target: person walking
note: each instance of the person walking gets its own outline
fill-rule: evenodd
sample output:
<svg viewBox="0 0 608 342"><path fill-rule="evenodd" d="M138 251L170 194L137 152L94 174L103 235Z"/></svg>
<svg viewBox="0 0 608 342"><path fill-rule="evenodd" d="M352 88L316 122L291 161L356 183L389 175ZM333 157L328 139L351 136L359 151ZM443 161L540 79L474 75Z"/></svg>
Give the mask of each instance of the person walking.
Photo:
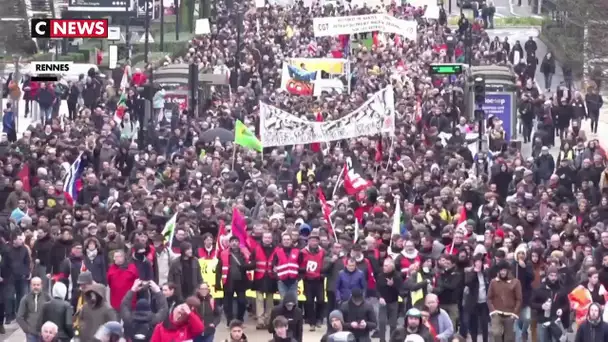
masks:
<svg viewBox="0 0 608 342"><path fill-rule="evenodd" d="M380 342L386 342L386 330L387 322L390 329L390 335L394 332L397 326L399 299L403 294L403 280L400 273L395 270L395 264L392 258L388 258L384 260L382 271L378 275L377 287L380 305L378 319L378 330L380 337ZM412 265L412 267L416 268L417 264Z"/></svg>
<svg viewBox="0 0 608 342"><path fill-rule="evenodd" d="M305 308L306 320L310 327L310 331L315 331L317 328L321 328L321 323L323 320L324 298L324 279L321 272L323 268L323 263L325 255L325 251L319 247L319 236L316 234L311 234L308 239L308 244L305 248L301 250L300 257L300 270L303 275L304 291L306 299Z"/></svg>
<svg viewBox="0 0 608 342"><path fill-rule="evenodd" d="M148 342L156 325L166 319L169 313L166 299L165 299L159 286L153 281L144 282L137 279L132 286L131 290L127 292L122 300L121 305L120 316L123 322L125 337L134 342ZM133 301L137 294L142 291L146 291L149 287L157 311L153 313L150 301L146 298L138 299L133 309Z"/></svg>
<svg viewBox="0 0 608 342"><path fill-rule="evenodd" d="M489 314L487 302L487 293L489 286L489 278L485 263L485 258L483 254L476 254L473 258L473 265L471 269L465 272L465 286L463 302L463 312L469 316L468 320L470 333L473 342L477 342L480 331L481 332L482 342L489 342L489 333L488 329L489 319Z"/></svg>
<svg viewBox="0 0 608 342"><path fill-rule="evenodd" d="M58 328L56 339L60 342L70 342L74 336L73 317L73 309L69 302L65 299L68 291L65 285L61 282L56 282L52 288L52 296L51 300L45 303L42 307L37 324L37 331L41 330L43 326L49 322L54 323Z"/></svg>
<svg viewBox="0 0 608 342"><path fill-rule="evenodd" d="M515 341L514 323L519 318L522 302L522 290L518 278L511 278L510 273L511 267L507 261L503 260L497 266L498 272L498 276L490 282L487 301L491 322L491 332L495 342L511 342Z"/></svg>
<svg viewBox="0 0 608 342"><path fill-rule="evenodd" d="M279 316L274 319L272 323L275 333L273 337L270 341L273 342L297 342L296 339L288 335L288 321L284 316Z"/></svg>
<svg viewBox="0 0 608 342"><path fill-rule="evenodd" d="M365 276L361 270L357 268L357 264L356 260L352 258L348 258L346 261L346 267L340 271L336 285L335 294L336 292L336 300L338 304L348 301L350 298L354 289L358 289L365 292L367 285Z"/></svg>
<svg viewBox="0 0 608 342"><path fill-rule="evenodd" d="M546 93L550 93L551 90L552 80L556 70L556 63L551 52L547 52L543 59L541 63L540 70L544 77L544 82Z"/></svg>
<svg viewBox="0 0 608 342"><path fill-rule="evenodd" d="M200 265L197 259L193 257L193 249L191 244L187 242L182 242L180 246L181 253L179 258L172 263L169 271L168 280L176 285L176 294L180 297L184 298L195 293L199 285L203 283L201 272Z"/></svg>
<svg viewBox="0 0 608 342"><path fill-rule="evenodd" d="M598 88L591 88L591 90L586 94L585 99L586 106L587 108L588 116L591 121L591 133L597 133L599 120L600 111L603 105L603 100L597 89Z"/></svg>
<svg viewBox="0 0 608 342"><path fill-rule="evenodd" d="M93 338L98 329L106 323L112 321L116 321L117 316L115 311L110 306L105 297L106 291L106 286L99 284L94 284L82 294L85 302L78 316L79 324L79 337L82 342L93 341Z"/></svg>
<svg viewBox="0 0 608 342"><path fill-rule="evenodd" d="M42 279L35 277L30 280L31 291L20 300L16 318L17 323L26 335L26 342L37 342L39 338L39 331L37 324L44 304L52 299L49 294L42 291Z"/></svg>
<svg viewBox="0 0 608 342"><path fill-rule="evenodd" d="M15 115L11 103L7 103L3 113L2 122L2 130L7 136L8 141L12 143L17 140L17 131Z"/></svg>
<svg viewBox="0 0 608 342"><path fill-rule="evenodd" d="M27 283L30 276L31 258L28 250L24 245L24 240L22 236L15 231L11 236L11 240L10 244L6 246L7 252L3 257L7 258L6 263L8 267L8 272L4 273L3 283L5 284L5 292L4 292L6 303L6 320L7 324L14 319L19 305L27 290Z"/></svg>
<svg viewBox="0 0 608 342"><path fill-rule="evenodd" d="M215 282L216 291L223 289L224 295L224 311L228 322L232 321L235 316L233 309L234 296L236 295L237 311L236 318L242 321L246 310L246 300L245 293L248 288L248 278L246 272L256 267L250 260L250 256L249 251L245 248L239 248L240 242L239 238L235 236L231 236L229 240L229 248L222 251L218 260L216 271L216 284Z"/></svg>
<svg viewBox="0 0 608 342"><path fill-rule="evenodd" d="M261 243L256 243L253 249L252 259L255 263L255 267L253 277L252 289L256 291L256 297L255 302L256 308L257 324L256 329L261 330L266 330L269 324L269 316L274 304L273 294L277 292L277 282L272 271L271 262L274 251L273 236L271 232L268 231L263 233Z"/></svg>
<svg viewBox="0 0 608 342"><path fill-rule="evenodd" d="M272 259L273 270L276 274L278 279L278 291L282 299L288 292L293 292L297 294L297 286L299 278L299 268L298 261L300 257L300 250L295 246L290 233L286 232L281 235L281 246L276 248L273 260Z"/></svg>
<svg viewBox="0 0 608 342"><path fill-rule="evenodd" d="M133 263L126 260L125 256L125 252L121 250L117 250L113 254L114 263L109 268L107 274L107 281L110 292L110 305L119 313L121 302L124 297L133 286L133 285L138 278L138 273L137 269Z"/></svg>
<svg viewBox="0 0 608 342"><path fill-rule="evenodd" d="M200 305L197 310L198 314L205 326L203 334L195 338L193 342L213 342L216 329L219 325L221 320L221 310L210 293L210 289L208 283L204 283L199 286L195 296L200 300Z"/></svg>
<svg viewBox="0 0 608 342"><path fill-rule="evenodd" d="M44 126L47 122L50 123L52 118L53 106L56 100L54 93L48 86L46 83L42 82L40 84L40 88L37 94L36 101L38 102L40 109L41 121Z"/></svg>
<svg viewBox="0 0 608 342"><path fill-rule="evenodd" d="M303 334L304 318L302 310L297 307L297 295L292 292L288 292L278 305L271 310L270 321L273 322L277 317L282 316L288 319L289 324L288 333L289 336L294 338L298 342L303 342ZM268 332L275 335L274 325L270 324L268 328Z"/></svg>
<svg viewBox="0 0 608 342"><path fill-rule="evenodd" d="M360 289L356 288L352 290L350 299L341 304L340 309L343 315L345 324L355 337L358 342L371 342L370 332L377 328L377 323L376 315L371 304L365 301L364 292Z"/></svg>

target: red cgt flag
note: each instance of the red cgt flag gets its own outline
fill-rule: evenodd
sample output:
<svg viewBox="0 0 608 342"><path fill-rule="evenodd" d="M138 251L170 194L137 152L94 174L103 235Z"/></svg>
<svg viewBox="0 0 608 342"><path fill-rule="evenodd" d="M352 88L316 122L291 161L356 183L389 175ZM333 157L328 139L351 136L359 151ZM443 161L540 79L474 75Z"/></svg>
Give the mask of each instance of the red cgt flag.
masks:
<svg viewBox="0 0 608 342"><path fill-rule="evenodd" d="M17 175L19 179L23 184L23 190L27 192L31 192L30 175L30 169L29 164L25 163Z"/></svg>

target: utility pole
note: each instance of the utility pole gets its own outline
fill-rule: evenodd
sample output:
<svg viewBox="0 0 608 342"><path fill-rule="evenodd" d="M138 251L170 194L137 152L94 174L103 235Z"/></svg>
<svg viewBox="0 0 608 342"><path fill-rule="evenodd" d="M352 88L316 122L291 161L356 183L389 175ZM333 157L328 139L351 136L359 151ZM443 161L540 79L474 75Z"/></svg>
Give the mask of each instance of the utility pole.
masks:
<svg viewBox="0 0 608 342"><path fill-rule="evenodd" d="M151 8L149 0L145 0L145 23L144 21L145 29L145 38L144 47L145 53L144 60L147 65L149 62L149 46L150 26Z"/></svg>
<svg viewBox="0 0 608 342"><path fill-rule="evenodd" d="M127 60L130 60L132 56L130 37L130 18L131 16L130 11L131 7L130 5L131 1L136 1L134 0L127 0L126 3L126 16L127 14L126 23L125 36L126 42L127 56Z"/></svg>
<svg viewBox="0 0 608 342"><path fill-rule="evenodd" d="M180 21L180 9L181 11L179 0L174 0L174 4L176 20L175 25L175 35L176 41L179 41Z"/></svg>
<svg viewBox="0 0 608 342"><path fill-rule="evenodd" d="M21 79L20 68L20 62L21 56L17 55L13 55L13 61L15 66L15 70L13 76L13 80L17 86L18 85L19 85ZM15 129L18 134L19 132L19 106L20 98L18 98L15 102L13 108L14 106L13 110L15 118ZM7 95L7 100L9 99L10 93L8 97Z"/></svg>
<svg viewBox="0 0 608 342"><path fill-rule="evenodd" d="M164 7L162 2L161 0L160 13L160 30L161 32L159 44L160 46L160 51L163 52L164 52L164 33L165 35L164 26Z"/></svg>

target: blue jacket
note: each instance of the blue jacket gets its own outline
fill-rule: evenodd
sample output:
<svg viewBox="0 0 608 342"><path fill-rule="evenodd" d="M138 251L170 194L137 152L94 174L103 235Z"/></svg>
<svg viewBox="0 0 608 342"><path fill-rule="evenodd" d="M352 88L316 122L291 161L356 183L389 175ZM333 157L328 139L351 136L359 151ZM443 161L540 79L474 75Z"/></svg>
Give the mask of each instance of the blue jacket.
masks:
<svg viewBox="0 0 608 342"><path fill-rule="evenodd" d="M349 272L346 268L340 271L336 285L336 300L339 302L344 302L349 300L351 296L352 289L358 288L362 290L365 295L366 287L366 278L361 270L357 269L353 272Z"/></svg>
<svg viewBox="0 0 608 342"><path fill-rule="evenodd" d="M107 277L106 266L105 260L102 254L98 254L92 260L87 256L85 251L83 259L86 269L92 274L93 280L97 283L106 285L107 281Z"/></svg>
<svg viewBox="0 0 608 342"><path fill-rule="evenodd" d="M3 128L3 132L7 133L11 132L15 130L15 123L14 112L12 111L5 111L2 120Z"/></svg>

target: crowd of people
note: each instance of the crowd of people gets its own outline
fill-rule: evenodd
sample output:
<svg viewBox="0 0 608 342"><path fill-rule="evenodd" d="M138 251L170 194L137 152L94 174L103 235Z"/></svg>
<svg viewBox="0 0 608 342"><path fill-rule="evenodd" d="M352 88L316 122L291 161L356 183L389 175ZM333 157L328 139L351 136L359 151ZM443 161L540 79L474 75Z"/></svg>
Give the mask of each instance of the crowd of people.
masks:
<svg viewBox="0 0 608 342"><path fill-rule="evenodd" d="M244 329L248 310L255 319L255 329L268 332L273 341L304 341L307 331L323 330L323 341L338 341L348 332L359 342L379 338L381 342L478 340L550 342L574 337L577 342L608 338L608 324L603 322L608 283L608 232L605 227L608 211L606 154L597 141L586 138L582 122L590 117L594 133L603 99L593 88L583 97L567 81L553 93L539 89L550 88L556 65L549 54L538 64L534 40L524 43L493 40L485 18L470 21L463 16L456 31L448 28L443 8L437 21L424 18L425 10L405 4L369 6L269 5L257 9L251 4L219 1L215 6L210 34L192 39L188 53L166 63L196 62L202 68L237 74L233 95L216 91L200 115L185 110L165 110L163 89L151 98L155 112L151 128L140 132L141 101L152 86L145 71L133 68L126 85L119 80L104 80L91 71L77 82L39 83L26 79L21 89L27 112L38 120L26 132L17 132L12 104L5 106L0 144L0 240L0 323L16 321L31 342L104 341L248 341ZM233 131L237 118L254 132L259 132L259 102L268 103L313 122L318 112L326 122L347 115L388 84L394 87L396 119L394 136L371 136L326 143L267 148L260 154L227 141L198 139L207 131L218 127ZM478 129L462 99L449 88L465 84L463 75L454 80L428 75L429 63L469 61L474 65L491 64L512 65L518 77L518 110L524 143L532 145L530 156L509 141L497 119L488 128L490 154L472 154L465 135ZM282 61L292 57L342 57L351 61L350 92L307 97L292 95L280 89ZM381 12L419 23L416 42L392 34L370 47L345 37L313 37L312 17L367 14ZM214 261L215 280L204 279L202 266ZM545 87L537 87L535 76L537 67L545 76ZM344 174L346 158L356 161L357 169ZM237 233L236 218L243 218L246 234ZM214 335L222 323L228 327L229 336ZM238 31L236 13L244 13L242 33ZM237 35L244 40L236 62ZM548 151L559 143L560 151L556 157ZM448 36L457 42L445 52ZM68 113L61 113L61 100L67 101ZM353 190L352 177L365 184ZM468 36L474 41L470 50L465 44Z"/></svg>

